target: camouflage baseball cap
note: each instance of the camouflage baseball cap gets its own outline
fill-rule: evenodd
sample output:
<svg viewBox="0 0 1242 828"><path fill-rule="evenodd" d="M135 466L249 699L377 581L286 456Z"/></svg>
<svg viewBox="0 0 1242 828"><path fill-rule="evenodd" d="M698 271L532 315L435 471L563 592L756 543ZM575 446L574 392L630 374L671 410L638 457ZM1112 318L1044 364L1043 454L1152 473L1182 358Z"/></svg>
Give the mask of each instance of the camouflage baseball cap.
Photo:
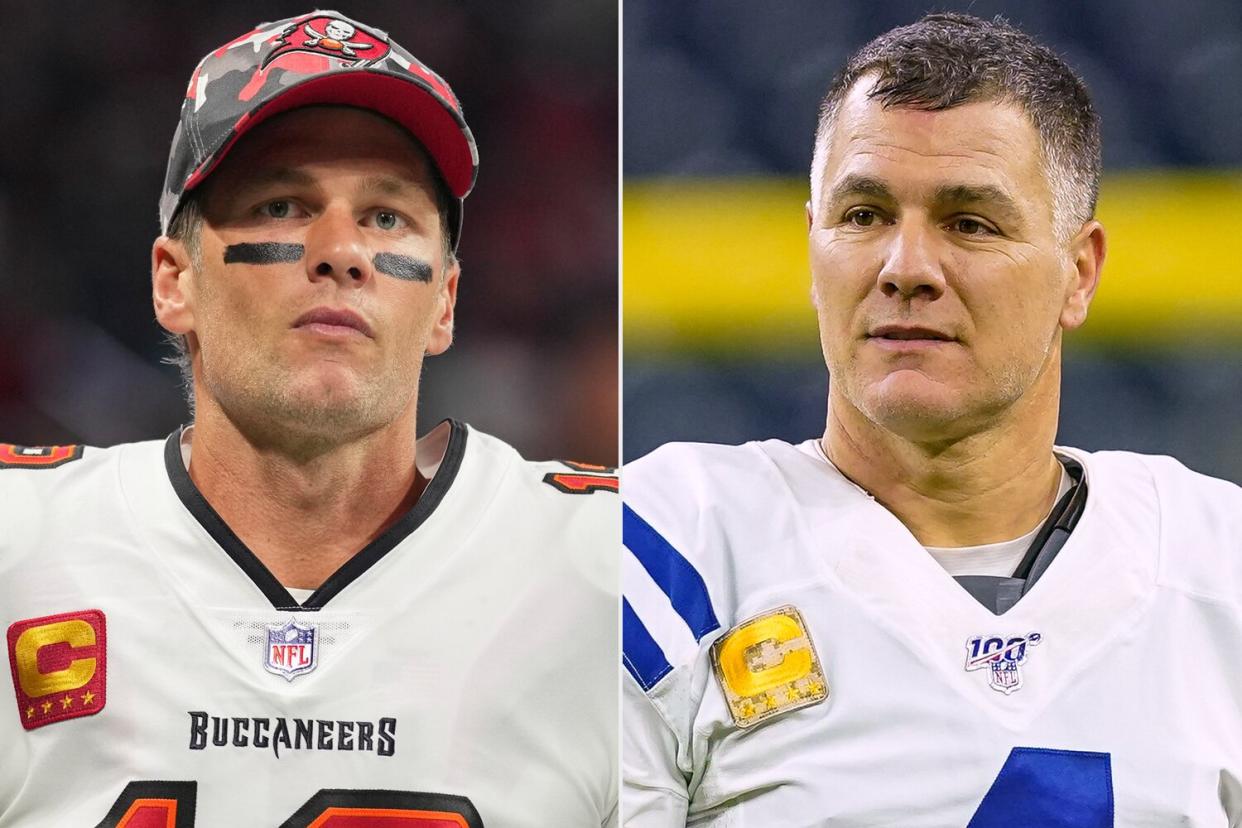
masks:
<svg viewBox="0 0 1242 828"><path fill-rule="evenodd" d="M425 147L450 192L450 240L454 251L461 233L462 199L471 191L477 174L477 148L458 101L445 81L379 30L365 26L334 11L319 11L260 26L205 56L191 77L173 140L160 207L161 230L166 234L187 194L205 180L242 135L273 116L307 105L332 104L360 107L381 114L407 129Z"/></svg>

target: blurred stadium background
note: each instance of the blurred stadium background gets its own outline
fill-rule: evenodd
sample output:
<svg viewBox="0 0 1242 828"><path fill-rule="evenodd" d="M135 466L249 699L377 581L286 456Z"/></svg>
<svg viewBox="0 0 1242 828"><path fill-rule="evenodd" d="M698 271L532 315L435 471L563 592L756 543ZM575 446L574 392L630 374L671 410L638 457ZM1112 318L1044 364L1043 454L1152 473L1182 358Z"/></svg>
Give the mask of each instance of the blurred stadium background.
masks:
<svg viewBox="0 0 1242 828"><path fill-rule="evenodd" d="M1060 442L1092 449L1116 448L1174 455L1196 470L1242 482L1242 28L1242 5L1230 0L1093 0L1089 3L1052 0L886 0L876 4L797 0L756 4L729 0L625 0L623 20L623 147L624 460L634 459L669 439L735 442L772 436L798 441L823 432L827 381L810 302L803 205L818 101L850 52L887 29L913 21L929 10L966 11L985 18L1000 14L1055 48L1087 81L1102 119L1104 169L1099 214L1110 234L1103 282L1085 329L1068 340Z"/></svg>
<svg viewBox="0 0 1242 828"><path fill-rule="evenodd" d="M26 445L77 442L99 445L164 436L187 418L174 369L160 363L167 351L149 299L150 245L158 231L157 204L168 152L188 78L201 55L260 23L310 11L314 3L219 0L210 3L124 2L4 3L2 10L11 39L0 52L3 101L0 118L0 441ZM458 95L480 146L481 166L477 187L466 203L456 345L446 355L427 362L421 402L420 431L449 415L501 436L532 458L558 457L613 464L617 458L617 9L615 0L531 0L497 3L480 0L369 0L330 7L383 30L447 78Z"/></svg>

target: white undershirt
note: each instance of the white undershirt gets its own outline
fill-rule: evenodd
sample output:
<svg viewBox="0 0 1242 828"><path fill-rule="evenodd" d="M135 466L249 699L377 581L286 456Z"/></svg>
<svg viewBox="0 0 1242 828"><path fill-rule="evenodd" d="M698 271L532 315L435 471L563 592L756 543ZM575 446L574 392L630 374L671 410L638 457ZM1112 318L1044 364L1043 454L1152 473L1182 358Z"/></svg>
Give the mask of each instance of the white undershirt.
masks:
<svg viewBox="0 0 1242 828"><path fill-rule="evenodd" d="M952 576L967 575L984 575L1008 577L1016 570L1034 538L1050 515L1055 505L1071 488L1072 480L1062 463L1062 473L1058 492L1048 513L1028 533L1012 540L967 547L924 547L934 560L938 563ZM819 440L810 440L800 446L808 453L835 467L827 457Z"/></svg>
<svg viewBox="0 0 1242 828"><path fill-rule="evenodd" d="M968 547L925 547L929 554L952 576L967 575L986 575L1008 577L1012 575L1025 555L1036 535L1047 520L1056 504L1072 486L1072 480L1062 464L1061 482L1052 506L1049 511L1031 531L1013 540Z"/></svg>

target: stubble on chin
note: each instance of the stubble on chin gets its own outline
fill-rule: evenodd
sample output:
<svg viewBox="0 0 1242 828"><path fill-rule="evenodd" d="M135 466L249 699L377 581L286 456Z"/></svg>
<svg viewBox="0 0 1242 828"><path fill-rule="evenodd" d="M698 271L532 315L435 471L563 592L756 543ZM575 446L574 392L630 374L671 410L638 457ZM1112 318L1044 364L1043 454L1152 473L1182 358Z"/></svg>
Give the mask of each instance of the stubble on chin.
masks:
<svg viewBox="0 0 1242 828"><path fill-rule="evenodd" d="M917 373L912 370L889 372L870 378L852 377L843 390L852 405L868 420L885 430L916 442L935 442L962 439L984 429L1018 402L1036 379L1024 366L1009 365L996 370L986 372L946 373L940 377L930 371Z"/></svg>
<svg viewBox="0 0 1242 828"><path fill-rule="evenodd" d="M280 443L290 441L326 444L342 442L376 431L396 419L416 390L406 382L386 384L375 378L314 375L312 370L295 371L288 368L248 360L246 365L236 365L223 376L207 376L207 383L226 415L244 430L263 442Z"/></svg>

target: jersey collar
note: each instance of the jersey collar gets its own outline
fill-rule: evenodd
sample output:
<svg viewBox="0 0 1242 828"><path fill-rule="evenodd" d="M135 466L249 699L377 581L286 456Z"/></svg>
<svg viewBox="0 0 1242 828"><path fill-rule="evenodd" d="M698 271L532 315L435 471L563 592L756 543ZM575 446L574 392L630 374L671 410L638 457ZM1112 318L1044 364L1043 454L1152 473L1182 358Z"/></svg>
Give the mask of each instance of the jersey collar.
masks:
<svg viewBox="0 0 1242 828"><path fill-rule="evenodd" d="M263 563L239 538L204 497L190 476L182 456L181 441L183 429L176 430L165 440L164 461L168 477L178 498L194 518L222 549L253 582L276 609L314 611L323 608L329 600L361 576L428 519L447 493L459 471L465 451L468 429L456 420L446 420L450 430L447 444L438 468L420 497L392 526L346 561L303 603L299 604Z"/></svg>

